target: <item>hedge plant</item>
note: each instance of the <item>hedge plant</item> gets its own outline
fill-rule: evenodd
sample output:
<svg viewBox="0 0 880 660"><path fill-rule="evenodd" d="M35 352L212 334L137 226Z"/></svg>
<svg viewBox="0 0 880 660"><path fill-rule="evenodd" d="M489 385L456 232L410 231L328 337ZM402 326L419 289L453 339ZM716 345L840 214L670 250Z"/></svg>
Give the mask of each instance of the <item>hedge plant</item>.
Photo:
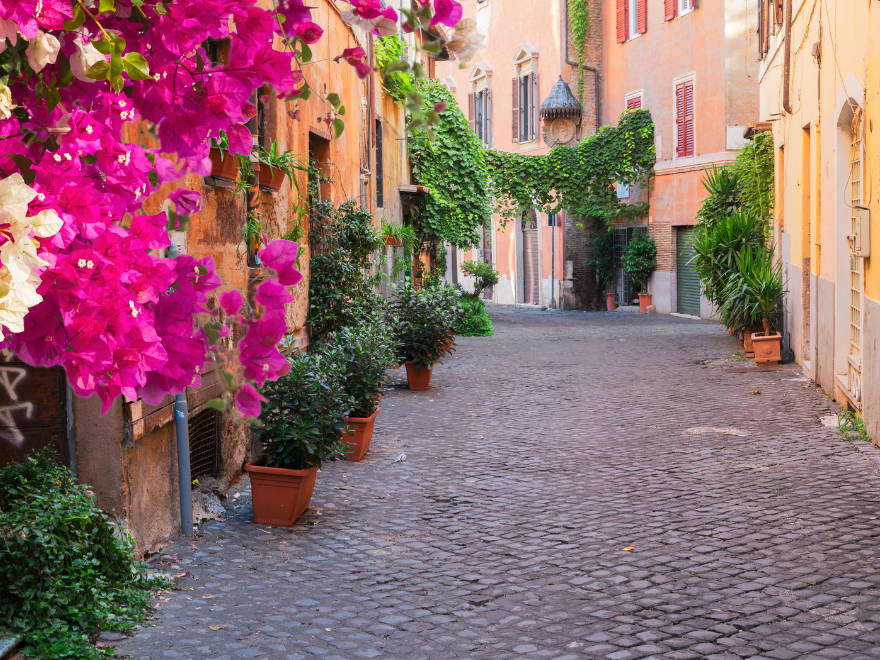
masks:
<svg viewBox="0 0 880 660"><path fill-rule="evenodd" d="M0 630L21 634L25 639L24 653L30 657L58 659L87 659L111 657L113 648L96 648L89 643L102 630L129 631L150 612L147 600L154 589L171 586L165 578L147 571L145 565L135 560L134 540L98 509L87 486L77 484L71 472L57 463L51 450L44 450L20 463L12 463L0 470Z"/></svg>

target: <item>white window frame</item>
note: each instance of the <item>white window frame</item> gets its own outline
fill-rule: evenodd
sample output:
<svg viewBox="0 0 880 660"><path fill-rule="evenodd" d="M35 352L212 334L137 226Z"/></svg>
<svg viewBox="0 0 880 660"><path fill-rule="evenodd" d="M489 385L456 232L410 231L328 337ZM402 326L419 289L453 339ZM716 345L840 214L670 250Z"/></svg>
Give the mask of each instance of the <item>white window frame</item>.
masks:
<svg viewBox="0 0 880 660"><path fill-rule="evenodd" d="M635 39L641 36L638 30L638 4L639 0L625 0L627 3L627 41ZM678 2L681 0L675 0Z"/></svg>
<svg viewBox="0 0 880 660"><path fill-rule="evenodd" d="M475 129L477 129L477 104L481 93L485 93L486 97L483 115L482 138L483 145L487 148L494 148L494 124L492 114L493 110L492 95L492 69L482 62L476 66L470 79L472 92L474 100L474 115ZM480 131L475 130L478 136Z"/></svg>
<svg viewBox="0 0 880 660"><path fill-rule="evenodd" d="M677 5L677 14L676 18L680 17L693 11L694 9L694 0L675 0Z"/></svg>
<svg viewBox="0 0 880 660"><path fill-rule="evenodd" d="M628 102L633 99L637 98L641 98L641 107L644 108L645 107L644 100L644 89L640 89L629 93L625 95L624 100L624 109L627 109Z"/></svg>
<svg viewBox="0 0 880 660"><path fill-rule="evenodd" d="M520 86L519 105L521 114L519 122L520 132L519 145L525 145L528 149L540 141L541 122L538 111L540 101L538 97L538 89L528 88L529 108L524 107L522 90L528 86L524 79L528 79L531 73L538 75L538 63L539 51L528 42L517 46L517 53L513 60ZM534 130L530 130L523 138L523 116L527 116L530 126L534 123ZM534 138L530 137L533 133Z"/></svg>

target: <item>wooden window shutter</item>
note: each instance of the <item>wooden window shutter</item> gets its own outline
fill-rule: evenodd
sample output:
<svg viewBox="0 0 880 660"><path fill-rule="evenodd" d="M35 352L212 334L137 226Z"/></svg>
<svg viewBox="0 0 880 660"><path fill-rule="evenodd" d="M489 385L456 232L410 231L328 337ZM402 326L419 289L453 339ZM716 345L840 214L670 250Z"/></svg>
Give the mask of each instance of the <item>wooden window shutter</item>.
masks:
<svg viewBox="0 0 880 660"><path fill-rule="evenodd" d="M520 92L519 87L521 83L519 78L515 77L512 81L513 92L512 93L512 142L516 143L520 142L520 126L519 117L520 113L519 104L520 97L519 92Z"/></svg>
<svg viewBox="0 0 880 660"><path fill-rule="evenodd" d="M468 119L470 126L471 130L475 130L475 94L471 92L468 96Z"/></svg>
<svg viewBox="0 0 880 660"><path fill-rule="evenodd" d="M783 4L782 0L773 0L775 8L775 21L776 25L781 25L783 22Z"/></svg>
<svg viewBox="0 0 880 660"><path fill-rule="evenodd" d="M641 107L641 97L639 96L637 97L631 98L627 100L627 104L626 106L627 110L640 109Z"/></svg>
<svg viewBox="0 0 880 660"><path fill-rule="evenodd" d="M637 0L637 25L638 33L643 34L647 32L647 27L646 6L647 0Z"/></svg>
<svg viewBox="0 0 880 660"><path fill-rule="evenodd" d="M765 10L765 0L759 0L758 25L757 31L758 35L759 60L764 60L764 32Z"/></svg>
<svg viewBox="0 0 880 660"><path fill-rule="evenodd" d="M535 71L529 74L530 90L530 106L529 110L530 114L530 139L537 141L538 137L538 130L537 132L539 107L538 100L538 75Z"/></svg>
<svg viewBox="0 0 880 660"><path fill-rule="evenodd" d="M685 83L681 83L676 86L676 154L679 158L685 156L685 120L684 91Z"/></svg>
<svg viewBox="0 0 880 660"><path fill-rule="evenodd" d="M664 0L664 20L669 21L675 18L677 10L677 0Z"/></svg>
<svg viewBox="0 0 880 660"><path fill-rule="evenodd" d="M627 39L627 31L626 10L627 0L616 0L616 19L617 41L619 43L624 43Z"/></svg>
<svg viewBox="0 0 880 660"><path fill-rule="evenodd" d="M484 140L486 146L491 148L492 144L493 129L492 118L492 98L490 90L485 90L485 118L486 128Z"/></svg>
<svg viewBox="0 0 880 660"><path fill-rule="evenodd" d="M694 117L694 98L693 81L684 82L685 132L685 156L693 156L695 152Z"/></svg>

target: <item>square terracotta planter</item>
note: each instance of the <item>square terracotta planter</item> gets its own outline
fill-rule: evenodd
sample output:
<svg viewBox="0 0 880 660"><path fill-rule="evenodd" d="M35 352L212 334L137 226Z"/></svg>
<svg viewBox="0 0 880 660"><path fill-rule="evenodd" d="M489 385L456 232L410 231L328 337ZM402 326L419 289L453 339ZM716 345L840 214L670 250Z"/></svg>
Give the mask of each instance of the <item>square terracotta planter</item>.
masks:
<svg viewBox="0 0 880 660"><path fill-rule="evenodd" d="M417 366L411 361L405 361L405 365L409 389L413 391L425 391L429 389L430 382L432 374L432 367Z"/></svg>
<svg viewBox="0 0 880 660"><path fill-rule="evenodd" d="M259 185L264 186L278 192L282 186L286 177L285 172L277 168L273 168L264 163L260 163L259 180Z"/></svg>
<svg viewBox="0 0 880 660"><path fill-rule="evenodd" d="M752 339L754 333L744 332L742 335L741 339L745 353L745 357L749 358L753 358L755 354L754 351L754 347Z"/></svg>
<svg viewBox="0 0 880 660"><path fill-rule="evenodd" d="M227 151L222 153L220 149L211 147L209 154L212 166L211 171L211 176L232 180L237 180L239 171L237 158Z"/></svg>
<svg viewBox="0 0 880 660"><path fill-rule="evenodd" d="M381 409L377 407L374 413L369 418L355 418L345 417L344 420L353 428L353 435L343 432L342 437L342 441L348 444L349 451L345 455L345 459L356 462L360 461L369 449L370 447L376 417Z"/></svg>
<svg viewBox="0 0 880 660"><path fill-rule="evenodd" d="M754 348L754 356L757 363L770 365L777 364L781 361L781 334L777 333L767 336L756 333L752 333L751 338Z"/></svg>
<svg viewBox="0 0 880 660"><path fill-rule="evenodd" d="M639 299L640 313L646 313L647 307L651 306L652 302L652 294L639 293L638 295Z"/></svg>
<svg viewBox="0 0 880 660"><path fill-rule="evenodd" d="M292 526L296 519L308 509L316 481L317 467L300 470L266 467L265 456L246 464L244 468L249 474L251 482L254 514L254 521L259 524L287 527Z"/></svg>

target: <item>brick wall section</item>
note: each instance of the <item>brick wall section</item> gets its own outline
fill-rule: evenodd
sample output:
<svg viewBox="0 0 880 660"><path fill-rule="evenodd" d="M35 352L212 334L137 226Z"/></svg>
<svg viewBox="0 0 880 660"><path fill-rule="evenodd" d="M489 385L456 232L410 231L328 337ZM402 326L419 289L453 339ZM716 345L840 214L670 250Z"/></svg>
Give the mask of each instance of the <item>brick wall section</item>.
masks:
<svg viewBox="0 0 880 660"><path fill-rule="evenodd" d="M649 234L654 240L657 247L657 270L664 272L676 272L676 250L675 231L671 224L663 222L654 222L649 225Z"/></svg>
<svg viewBox="0 0 880 660"><path fill-rule="evenodd" d="M569 295L563 292L563 305L565 309L585 309L594 310L599 308L599 292L597 288L594 268L588 268L585 263L586 259L593 257L592 245L596 232L595 221L589 219L582 219L566 215L564 228L566 251L565 259L572 262L573 285ZM579 221L583 224L583 228L577 226Z"/></svg>
<svg viewBox="0 0 880 660"><path fill-rule="evenodd" d="M588 4L589 18L588 31L584 48L584 64L591 66L599 70L599 92L601 97L602 32L601 17L602 11L601 0L590 0ZM584 93L580 136L587 136L597 133L597 107L595 74L590 71L584 71ZM567 65L568 72L567 81L577 98L577 66ZM569 24L568 31L568 60L577 62L576 49L574 45ZM601 125L608 124L608 118L600 118Z"/></svg>

